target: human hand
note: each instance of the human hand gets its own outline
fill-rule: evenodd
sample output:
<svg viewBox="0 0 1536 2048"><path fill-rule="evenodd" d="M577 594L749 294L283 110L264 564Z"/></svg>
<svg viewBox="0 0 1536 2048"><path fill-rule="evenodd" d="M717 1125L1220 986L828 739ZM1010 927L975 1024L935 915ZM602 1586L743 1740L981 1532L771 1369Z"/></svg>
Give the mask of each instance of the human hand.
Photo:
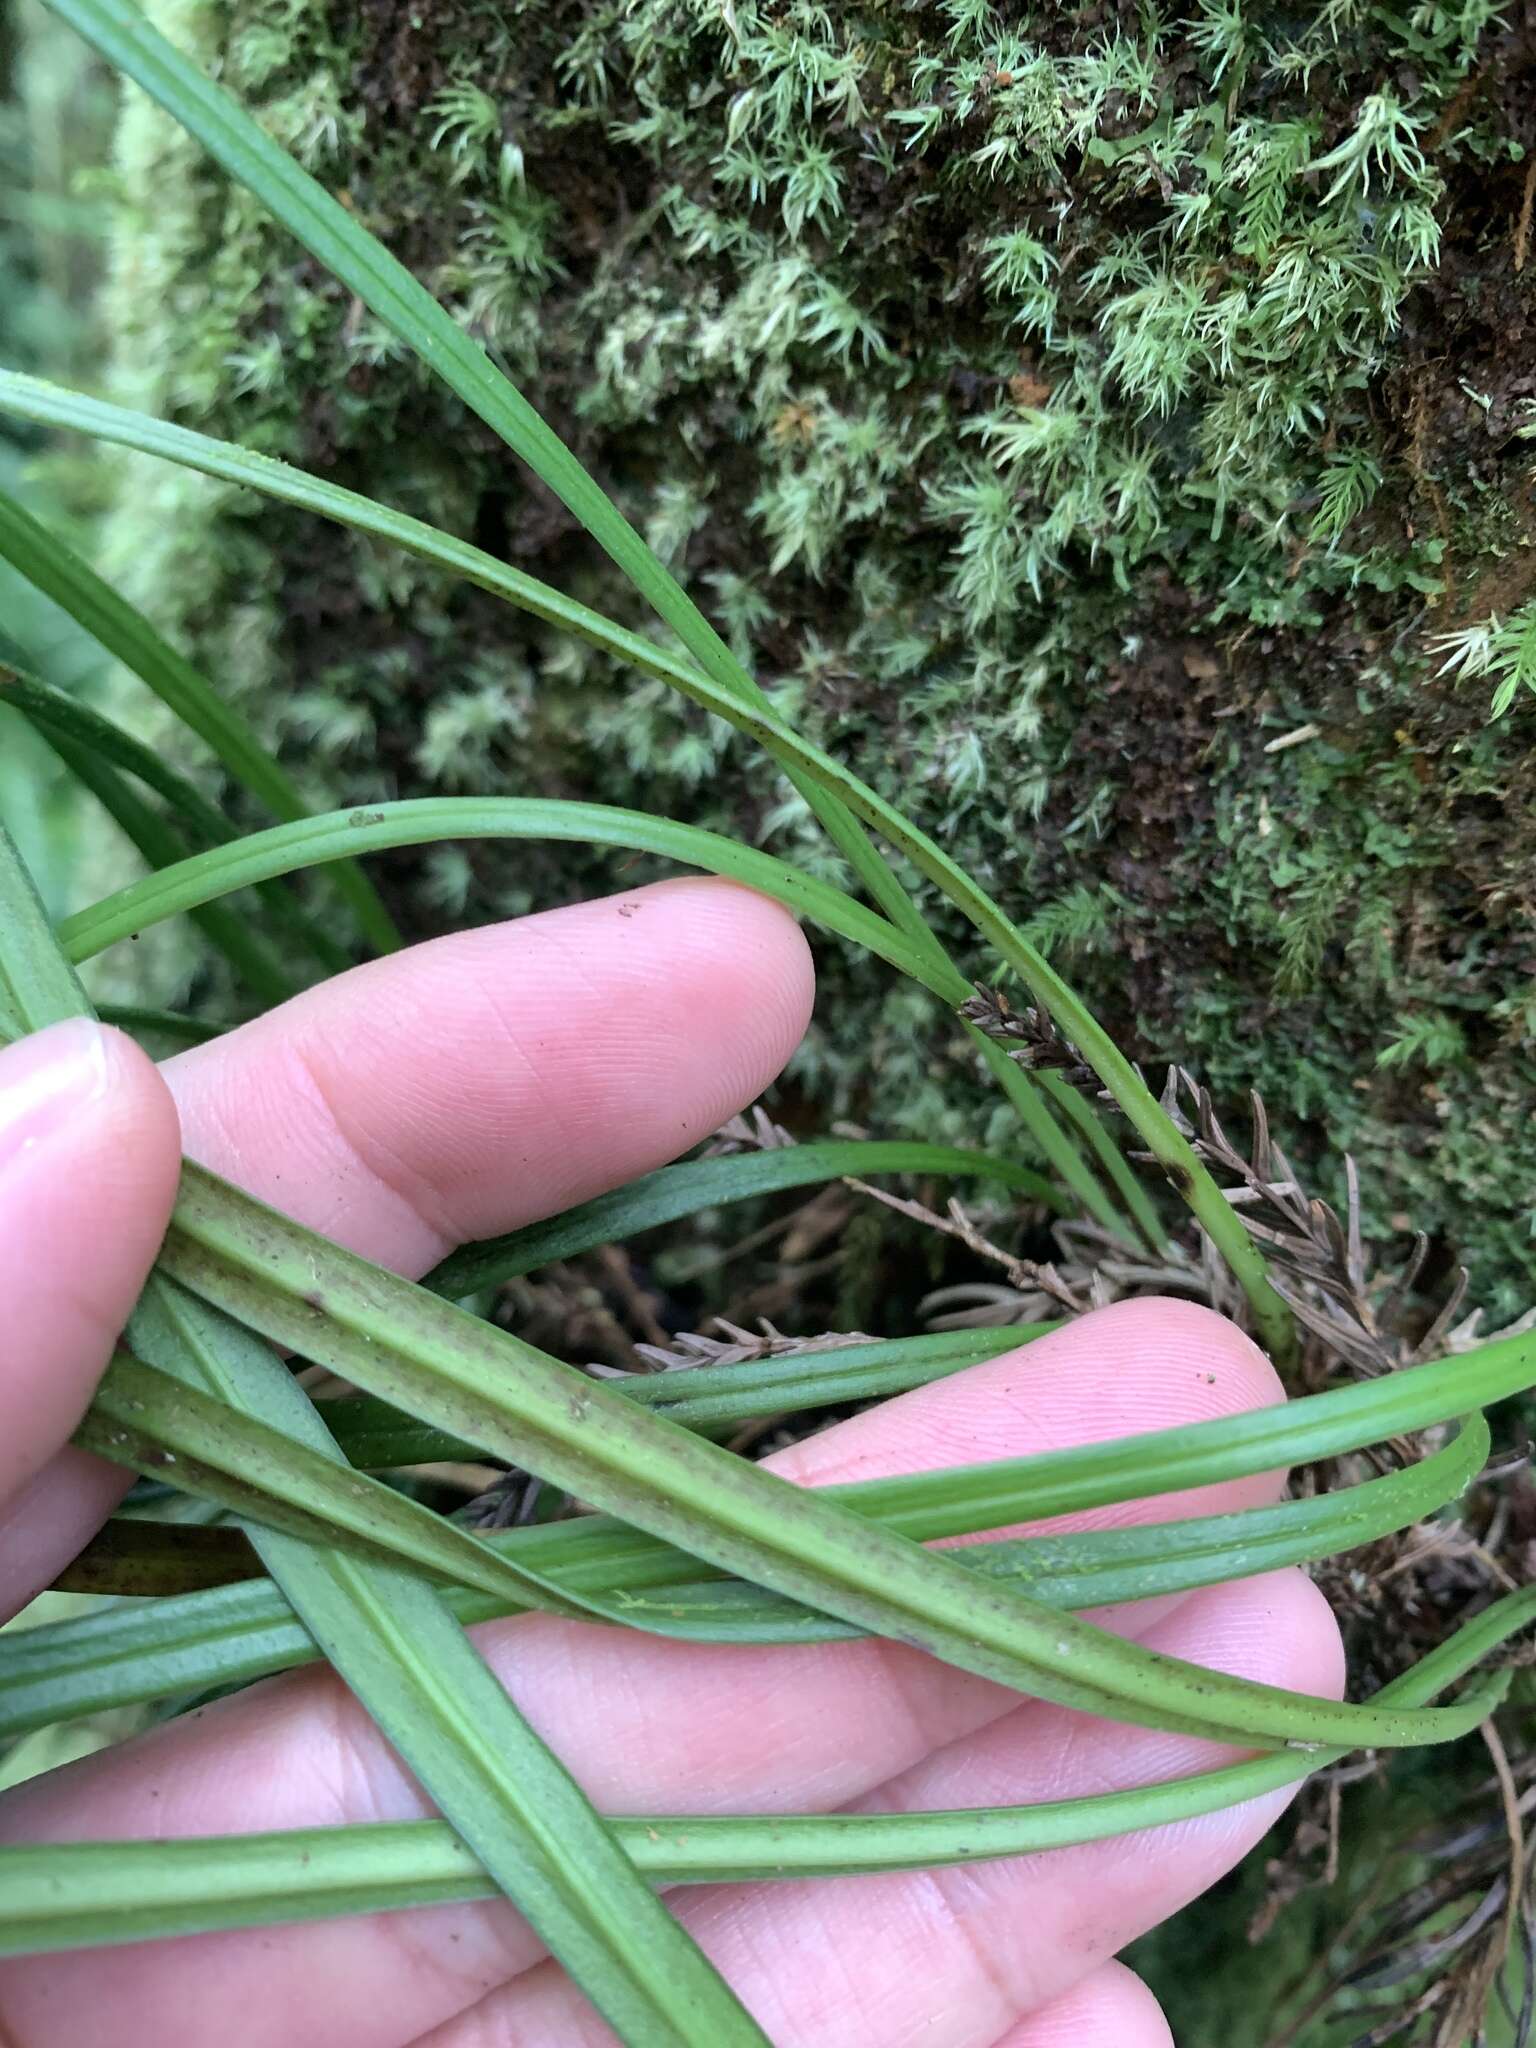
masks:
<svg viewBox="0 0 1536 2048"><path fill-rule="evenodd" d="M435 942L353 972L156 1071L125 1039L68 1025L0 1054L0 1277L12 1341L0 1399L0 1610L21 1604L79 1548L124 1488L123 1474L63 1445L142 1283L170 1210L180 1148L308 1225L398 1270L420 1275L456 1244L515 1228L648 1171L701 1139L772 1080L804 1031L813 985L805 941L779 908L724 883L690 879ZM696 1645L533 1615L476 1628L474 1637L524 1710L606 1812L958 1808L1070 1797L1208 1769L1231 1752L1039 1704L884 1640L765 1648ZM675 1906L781 2048L1159 2048L1171 2038L1151 1996L1113 1954L1205 1888L1253 1845L1286 1801L1278 1795L1172 1828L1034 1857L935 1872L680 1892ZM0 1970L0 2040L10 2048L307 2048L565 2048L612 2038L508 1906L484 1903L11 1962ZM1230 1413L1282 1398L1270 1366L1234 1327L1187 1303L1127 1303L828 1430L770 1461L795 1481L824 1483L1010 1456ZM325 1672L272 1679L18 1789L0 1801L0 1838L12 1841L169 1837L409 1818L429 1809L354 1700ZM1342 1678L1337 1632L1319 1593L1296 1571L1117 1610L1109 1624L1164 1652L1277 1685L1336 1694ZM1279 1496L1273 1475L1066 1519L1068 1526L1119 1525L1256 1505Z"/></svg>

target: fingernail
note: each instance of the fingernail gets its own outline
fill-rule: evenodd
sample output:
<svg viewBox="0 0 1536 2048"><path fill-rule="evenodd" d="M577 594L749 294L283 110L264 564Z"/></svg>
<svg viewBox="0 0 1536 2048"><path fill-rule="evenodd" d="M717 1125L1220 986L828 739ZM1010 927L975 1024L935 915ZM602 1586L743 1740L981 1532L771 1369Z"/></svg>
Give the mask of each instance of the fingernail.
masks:
<svg viewBox="0 0 1536 2048"><path fill-rule="evenodd" d="M35 1149L64 1129L74 1116L107 1093L109 1062L104 1032L93 1020L78 1019L60 1023L0 1051L0 1177L17 1169Z"/></svg>

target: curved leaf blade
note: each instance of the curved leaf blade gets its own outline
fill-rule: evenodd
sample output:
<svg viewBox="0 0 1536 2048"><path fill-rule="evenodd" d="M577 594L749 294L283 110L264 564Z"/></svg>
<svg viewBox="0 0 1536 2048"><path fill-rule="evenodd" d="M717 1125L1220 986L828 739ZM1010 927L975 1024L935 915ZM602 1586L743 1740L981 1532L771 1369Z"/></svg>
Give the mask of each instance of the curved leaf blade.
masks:
<svg viewBox="0 0 1536 2048"><path fill-rule="evenodd" d="M310 1234L196 1168L189 1168L164 1256L167 1269L224 1310L423 1418L473 1439L483 1431L488 1448L720 1567L878 1633L913 1641L960 1667L1086 1710L1188 1732L1218 1731L1261 1742L1334 1741L1394 1746L1465 1732L1467 1703L1409 1716L1316 1700L1193 1668L1051 1611L1000 1584L983 1588L950 1561L678 1429L522 1342ZM327 1278L318 1298L311 1278L318 1258Z"/></svg>
<svg viewBox="0 0 1536 2048"><path fill-rule="evenodd" d="M1010 1571L1047 1605L1071 1608L1143 1597L1345 1550L1434 1512L1471 1480L1486 1454L1486 1425L1474 1420L1448 1447L1416 1467L1318 1499L1140 1528L1100 1530L969 1545L953 1556L966 1569ZM231 1581L212 1592L111 1609L30 1630L13 1641L0 1672L0 1737L142 1700L234 1684L311 1661L320 1653L274 1583L250 1580L250 1567L223 1544L214 1566L231 1571ZM699 1561L632 1528L596 1516L529 1528L489 1538L495 1547L526 1558L568 1591L634 1597L698 1583ZM892 1508L890 1522L919 1541L975 1531L977 1519L930 1488L931 1505L910 1501ZM487 1620L510 1612L505 1603L472 1594L449 1594L460 1621ZM875 1520L879 1483L865 1482L827 1491ZM153 1567L174 1531L119 1522L121 1536L139 1526L149 1540L140 1549ZM1030 1512L1029 1488L1016 1488L1010 1521ZM819 1616L806 1626L823 1631L845 1626ZM1161 1474L1149 1463L1149 1491L1157 1492ZM780 1620L764 1605L760 1618L776 1629ZM200 1543L225 1532L196 1532Z"/></svg>
<svg viewBox="0 0 1536 2048"><path fill-rule="evenodd" d="M92 1843L0 1848L0 1954L28 1954L232 1928L459 1902L494 1896L494 1886L446 1827L430 1821L305 1830L284 1834L132 1844ZM896 1815L680 1816L614 1822L616 1834L637 1868L656 1884L767 1881L956 1865L1041 1852L1196 1818L1294 1784L1343 1754L1282 1752L1147 1787L1031 1806ZM1506 1596L1379 1695L1388 1704L1410 1709L1428 1700L1536 1617L1536 1588ZM1490 1711L1508 1687L1508 1674L1495 1673L1480 1694Z"/></svg>
<svg viewBox="0 0 1536 2048"><path fill-rule="evenodd" d="M248 721L223 701L199 672L143 616L11 496L0 489L0 555L134 673L211 749L237 783L251 792L280 820L308 816L308 808L292 779L272 757ZM398 934L367 878L352 868L340 870L336 878L368 940L383 951L399 945Z"/></svg>
<svg viewBox="0 0 1536 2048"><path fill-rule="evenodd" d="M463 1247L434 1268L423 1284L451 1299L462 1297L556 1261L564 1260L706 1209L845 1177L875 1178L888 1174L970 1176L999 1183L1061 1212L1066 1206L1060 1192L1040 1176L997 1155L914 1141L824 1140L750 1153L701 1158L659 1169L605 1195L504 1236Z"/></svg>

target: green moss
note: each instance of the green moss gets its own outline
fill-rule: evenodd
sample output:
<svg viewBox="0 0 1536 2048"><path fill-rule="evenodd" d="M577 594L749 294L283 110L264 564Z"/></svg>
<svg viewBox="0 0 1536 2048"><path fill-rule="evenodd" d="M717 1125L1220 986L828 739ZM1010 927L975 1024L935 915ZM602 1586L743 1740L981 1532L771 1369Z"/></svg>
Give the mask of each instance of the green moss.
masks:
<svg viewBox="0 0 1536 2048"><path fill-rule="evenodd" d="M1236 1106L1255 1084L1304 1159L1354 1150L1380 1227L1411 1219L1475 1262L1477 1296L1499 1311L1530 1297L1535 1173L1529 691L1490 729L1487 683L1444 675L1435 635L1517 610L1533 526L1524 332L1536 270L1512 271L1533 53L1487 4L1198 5L1182 24L1117 9L679 0L309 8L288 0L155 0L156 19L203 54L501 357L808 728L931 826L1052 945L1148 1062L1179 1058ZM286 514L143 470L125 492L111 559L139 596L286 740L294 761L349 800L428 789L537 788L643 804L809 849L805 814L705 718L404 560ZM430 516L630 619L637 607L563 513L342 294L142 103L129 100L119 147L125 210L112 308L129 395ZM974 1133L990 1109L942 1024L870 966L830 955L801 1077L820 1114ZM396 862L390 880L418 930L602 887L612 868L579 855L519 849Z"/></svg>

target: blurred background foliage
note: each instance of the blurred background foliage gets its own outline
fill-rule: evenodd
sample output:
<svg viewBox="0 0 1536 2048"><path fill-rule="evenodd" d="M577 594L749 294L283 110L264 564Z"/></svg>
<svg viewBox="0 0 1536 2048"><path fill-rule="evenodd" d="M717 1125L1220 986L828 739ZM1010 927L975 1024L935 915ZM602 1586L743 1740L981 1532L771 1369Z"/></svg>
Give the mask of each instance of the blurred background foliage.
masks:
<svg viewBox="0 0 1536 2048"><path fill-rule="evenodd" d="M100 375L104 339L95 297L113 217L90 188L88 172L106 153L116 109L116 92L77 37L52 22L32 0L0 6L0 357L6 364L64 380L94 379ZM0 805L50 902L62 909L82 842L79 799L52 756L15 715L0 708ZM22 496L37 513L89 533L104 507L111 477L91 455L38 462L42 437L24 425L0 419L0 485ZM88 640L5 564L0 564L0 660L14 648L58 686L89 691L102 680L102 659Z"/></svg>

